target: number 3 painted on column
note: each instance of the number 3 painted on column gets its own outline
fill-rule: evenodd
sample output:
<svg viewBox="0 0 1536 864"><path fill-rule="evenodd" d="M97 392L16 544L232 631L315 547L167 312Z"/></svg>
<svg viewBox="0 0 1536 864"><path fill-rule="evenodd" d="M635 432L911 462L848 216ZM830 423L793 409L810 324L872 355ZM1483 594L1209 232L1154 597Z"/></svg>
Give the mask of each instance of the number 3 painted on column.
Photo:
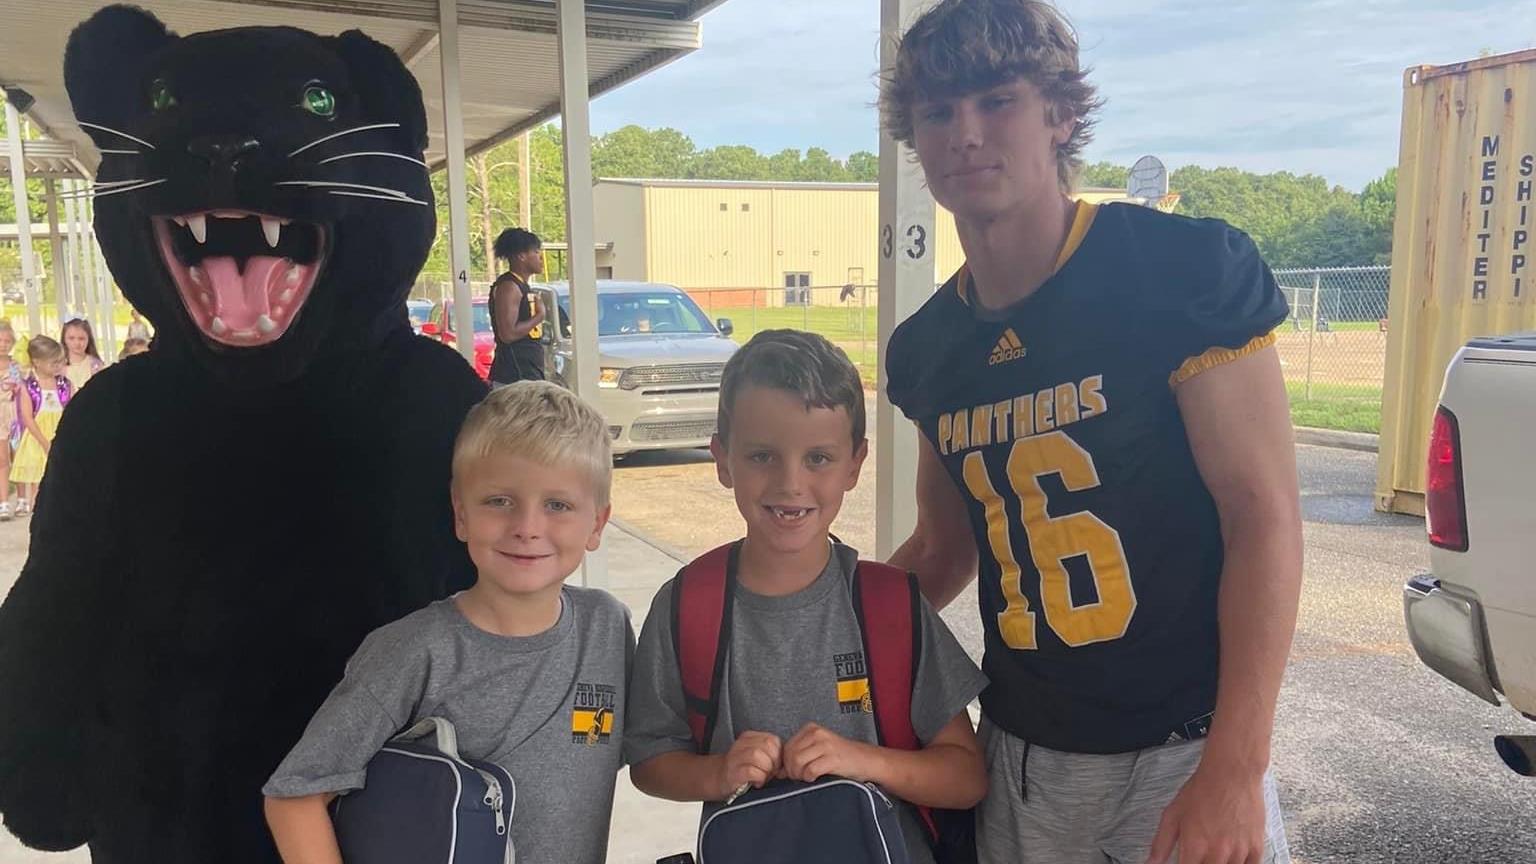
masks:
<svg viewBox="0 0 1536 864"><path fill-rule="evenodd" d="M882 228L881 253L884 258L888 259L892 257L893 251L893 227L889 224L885 224Z"/></svg>
<svg viewBox="0 0 1536 864"><path fill-rule="evenodd" d="M907 256L914 260L921 260L926 253L927 230L921 225L913 224L907 229L906 235L913 243L906 251Z"/></svg>
<svg viewBox="0 0 1536 864"><path fill-rule="evenodd" d="M1081 491L1101 485L1091 455L1062 431L1016 440L1006 464L1009 481L1021 504L1021 517L1031 556L1041 580L1040 592L1048 625L1066 645L1073 647L1123 638L1138 604L1118 532L1088 511L1052 518L1039 478L1057 473L1068 491ZM1015 649L1037 649L1035 615L1021 589L1021 568L1014 553L1005 502L994 487L980 451L968 453L962 467L966 487L985 509L989 544L1000 566L1001 589L1007 606L998 616L999 633L1006 644ZM1097 603L1073 605L1065 560L1077 556L1087 557L1099 598Z"/></svg>

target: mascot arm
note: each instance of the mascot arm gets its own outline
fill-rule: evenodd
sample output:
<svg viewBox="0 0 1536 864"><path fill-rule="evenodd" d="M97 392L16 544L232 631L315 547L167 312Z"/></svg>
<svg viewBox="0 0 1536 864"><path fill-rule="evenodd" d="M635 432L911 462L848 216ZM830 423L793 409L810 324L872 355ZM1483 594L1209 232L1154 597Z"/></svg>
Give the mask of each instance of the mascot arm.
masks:
<svg viewBox="0 0 1536 864"><path fill-rule="evenodd" d="M109 372L98 377L70 403L59 426L31 524L30 550L24 567L0 612L0 803L6 826L22 841L39 849L60 850L76 847L90 839L90 823L82 779L96 762L97 738L93 733L102 719L95 700L102 631L109 623L112 533L111 512L115 481L111 458L118 422L122 378Z"/></svg>
<svg viewBox="0 0 1536 864"><path fill-rule="evenodd" d="M439 516L428 525L414 529L429 533L418 546L433 558L422 565L442 574L443 584L437 585L433 599L471 587L476 579L475 569L462 542L457 539L449 494L451 483L451 454L461 425L467 413L486 396L488 387L455 352L443 345L420 339L415 343L413 360L401 375L407 391L417 397L406 417L411 439L419 442L420 452L442 454L437 459L408 461L417 471L404 485L404 494L440 500ZM446 563L440 558L446 552Z"/></svg>

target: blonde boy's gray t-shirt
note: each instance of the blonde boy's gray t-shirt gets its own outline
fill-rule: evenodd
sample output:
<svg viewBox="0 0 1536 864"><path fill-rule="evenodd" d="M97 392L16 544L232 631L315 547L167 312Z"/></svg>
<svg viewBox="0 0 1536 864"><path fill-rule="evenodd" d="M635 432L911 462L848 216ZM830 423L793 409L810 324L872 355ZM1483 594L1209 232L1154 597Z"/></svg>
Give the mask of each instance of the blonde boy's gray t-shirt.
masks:
<svg viewBox="0 0 1536 864"><path fill-rule="evenodd" d="M874 719L862 694L869 692L865 658L852 595L852 574L858 552L837 545L821 575L808 587L788 596L760 596L737 586L733 604L731 638L721 686L722 697L710 753L725 753L743 731L769 732L786 742L811 721L847 739L878 744ZM687 721L672 629L674 579L664 584L655 597L639 638L624 746L625 762L634 765L668 752L694 749ZM987 681L928 603L921 602L921 648L912 701L912 723L919 740L926 744L979 694ZM915 864L931 861L923 831L913 809L902 807L903 834ZM704 806L701 819L717 808L717 804Z"/></svg>
<svg viewBox="0 0 1536 864"><path fill-rule="evenodd" d="M349 661L346 673L262 791L272 797L294 797L364 788L367 763L391 737L425 717L444 717L455 725L461 754L503 766L516 781L516 803L511 828L520 863L601 864L605 858L616 775L621 765L628 674L635 642L627 608L604 591L566 586L563 590L559 621L547 632L528 637L503 637L478 629L461 614L452 598L439 601L371 633Z"/></svg>

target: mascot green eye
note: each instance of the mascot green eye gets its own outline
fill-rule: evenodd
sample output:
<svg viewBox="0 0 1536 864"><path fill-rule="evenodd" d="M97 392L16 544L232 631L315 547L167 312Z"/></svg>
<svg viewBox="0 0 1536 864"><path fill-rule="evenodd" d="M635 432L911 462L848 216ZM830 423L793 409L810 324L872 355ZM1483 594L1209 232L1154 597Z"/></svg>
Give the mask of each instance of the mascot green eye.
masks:
<svg viewBox="0 0 1536 864"><path fill-rule="evenodd" d="M334 116L336 108L336 100L332 92L323 86L315 85L310 85L303 91L302 105L309 112L318 116L328 118Z"/></svg>
<svg viewBox="0 0 1536 864"><path fill-rule="evenodd" d="M164 111L177 105L177 101L165 79L156 79L150 86L150 102L154 111Z"/></svg>

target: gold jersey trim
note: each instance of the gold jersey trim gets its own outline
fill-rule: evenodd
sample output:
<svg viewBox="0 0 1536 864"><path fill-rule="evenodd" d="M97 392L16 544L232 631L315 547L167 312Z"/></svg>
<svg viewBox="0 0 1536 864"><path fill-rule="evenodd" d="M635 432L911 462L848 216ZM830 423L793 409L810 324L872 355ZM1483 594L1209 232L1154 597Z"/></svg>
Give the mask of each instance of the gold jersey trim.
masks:
<svg viewBox="0 0 1536 864"><path fill-rule="evenodd" d="M1219 347L1212 348L1199 355L1188 359L1171 375L1169 380L1170 386L1175 387L1206 371L1256 353L1275 344L1277 339L1274 333L1270 333L1256 337L1240 348L1234 349Z"/></svg>
<svg viewBox="0 0 1536 864"><path fill-rule="evenodd" d="M1098 205L1082 201L1076 201L1073 220L1066 239L1053 266L1053 273L1058 272L1078 250L1091 227L1098 211ZM957 294L962 301L969 305L970 275L967 264L962 264L956 275L957 281Z"/></svg>

